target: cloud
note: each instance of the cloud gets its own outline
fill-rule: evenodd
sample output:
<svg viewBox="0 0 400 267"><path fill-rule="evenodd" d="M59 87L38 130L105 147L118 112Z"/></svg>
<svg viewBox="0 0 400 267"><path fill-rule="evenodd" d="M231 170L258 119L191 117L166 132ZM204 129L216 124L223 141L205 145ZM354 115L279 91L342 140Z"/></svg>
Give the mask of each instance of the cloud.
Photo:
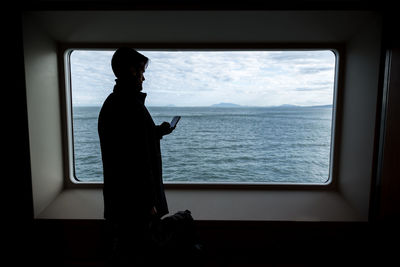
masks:
<svg viewBox="0 0 400 267"><path fill-rule="evenodd" d="M78 50L71 53L71 73L72 93L73 103L77 105L101 105L107 96L112 91L114 84L114 76L110 64L113 51L94 51Z"/></svg>
<svg viewBox="0 0 400 267"><path fill-rule="evenodd" d="M328 66L323 66L319 67L309 66L311 67L306 67L300 68L299 73L302 74L315 74L326 71L332 71L332 67Z"/></svg>
<svg viewBox="0 0 400 267"><path fill-rule="evenodd" d="M320 91L320 92L322 91L332 89L328 87L313 87L303 88L299 87L301 88L295 88L296 91Z"/></svg>
<svg viewBox="0 0 400 267"><path fill-rule="evenodd" d="M149 51L140 51L151 59L145 74L144 90L149 94L147 105L203 106L221 102L232 102L243 105L266 106L271 105L290 104L307 105L307 103L324 104L332 104L335 60L334 54L330 51L227 51L223 52L213 51ZM114 87L114 77L110 65L113 51L89 51L79 50L72 53L71 60L73 102L80 105L101 104Z"/></svg>

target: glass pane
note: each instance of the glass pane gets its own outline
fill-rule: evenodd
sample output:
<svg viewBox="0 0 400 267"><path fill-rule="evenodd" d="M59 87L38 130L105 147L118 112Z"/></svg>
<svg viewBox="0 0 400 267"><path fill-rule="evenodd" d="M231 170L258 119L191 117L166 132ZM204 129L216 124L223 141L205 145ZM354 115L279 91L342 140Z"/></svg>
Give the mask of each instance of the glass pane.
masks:
<svg viewBox="0 0 400 267"><path fill-rule="evenodd" d="M151 59L145 74L144 91L148 94L146 104L156 124L171 120L176 114L182 117L175 131L161 140L164 182L203 182L324 183L329 179L330 168L332 112L336 56L331 50L296 51L139 51ZM101 155L97 130L97 117L102 104L113 88L115 79L110 66L113 51L75 50L71 55L71 70L74 140L75 174L79 181L102 181Z"/></svg>

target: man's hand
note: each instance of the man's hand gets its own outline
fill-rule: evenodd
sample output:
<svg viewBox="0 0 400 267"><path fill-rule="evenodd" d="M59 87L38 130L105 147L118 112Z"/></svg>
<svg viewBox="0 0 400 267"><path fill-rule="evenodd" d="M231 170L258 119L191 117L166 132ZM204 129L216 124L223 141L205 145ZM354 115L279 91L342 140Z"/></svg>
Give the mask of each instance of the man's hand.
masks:
<svg viewBox="0 0 400 267"><path fill-rule="evenodd" d="M170 123L166 122L163 122L160 126L161 134L164 135L170 134L175 128L176 127L172 127L171 128Z"/></svg>
<svg viewBox="0 0 400 267"><path fill-rule="evenodd" d="M150 215L151 214L152 215L156 215L157 214L157 210L155 206L151 209Z"/></svg>

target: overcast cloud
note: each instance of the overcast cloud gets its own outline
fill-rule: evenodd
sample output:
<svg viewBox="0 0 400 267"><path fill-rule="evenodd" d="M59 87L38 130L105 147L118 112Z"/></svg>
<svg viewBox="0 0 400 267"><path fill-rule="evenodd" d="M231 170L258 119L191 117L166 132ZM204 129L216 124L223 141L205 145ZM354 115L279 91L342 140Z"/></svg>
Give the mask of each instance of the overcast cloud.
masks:
<svg viewBox="0 0 400 267"><path fill-rule="evenodd" d="M144 90L148 95L146 102L148 106L207 106L218 103L227 102L247 106L273 106L287 104L307 106L332 104L334 83L335 57L331 51L236 51L228 52L150 51L139 51L151 59L144 75L146 79L143 85ZM72 99L74 105L85 106L100 106L108 95L112 92L115 80L110 64L113 51L95 51L75 50L71 55Z"/></svg>

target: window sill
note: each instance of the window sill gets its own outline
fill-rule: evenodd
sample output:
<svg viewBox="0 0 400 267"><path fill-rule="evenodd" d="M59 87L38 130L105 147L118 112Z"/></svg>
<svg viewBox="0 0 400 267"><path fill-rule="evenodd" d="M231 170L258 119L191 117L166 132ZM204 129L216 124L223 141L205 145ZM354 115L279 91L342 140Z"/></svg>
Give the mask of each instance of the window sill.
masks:
<svg viewBox="0 0 400 267"><path fill-rule="evenodd" d="M171 214L180 210L190 209L195 220L230 220L253 221L360 221L367 220L359 216L340 194L334 191L323 190L319 191L285 190L274 191L256 190L199 190L193 189L185 190L167 189L166 193ZM61 192L37 217L43 219L103 219L103 198L101 189L69 189Z"/></svg>

